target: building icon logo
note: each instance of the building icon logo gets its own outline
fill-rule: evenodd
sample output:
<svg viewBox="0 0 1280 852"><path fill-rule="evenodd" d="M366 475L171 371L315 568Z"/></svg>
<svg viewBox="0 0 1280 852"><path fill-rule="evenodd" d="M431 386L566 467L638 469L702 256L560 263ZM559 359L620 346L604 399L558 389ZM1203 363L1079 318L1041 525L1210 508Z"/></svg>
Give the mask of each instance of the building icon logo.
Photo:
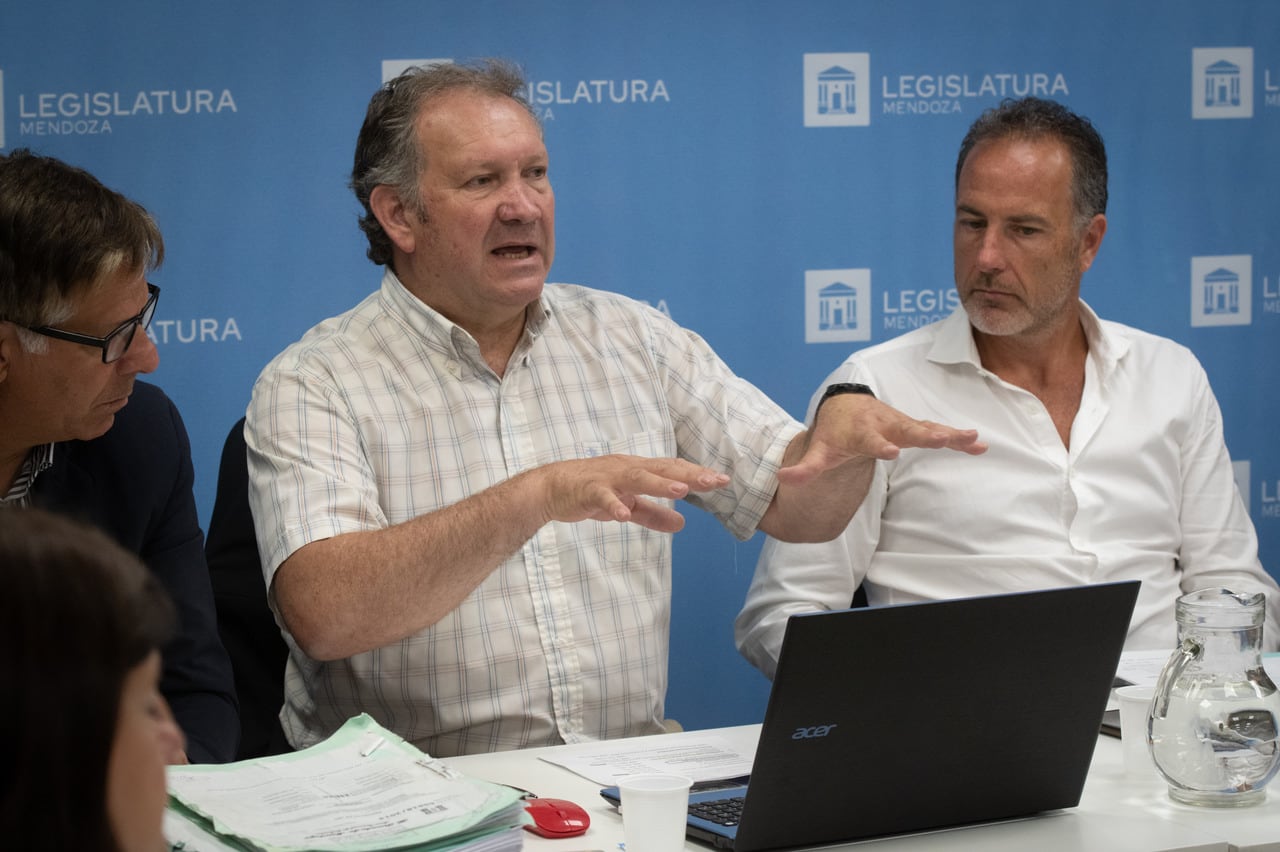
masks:
<svg viewBox="0 0 1280 852"><path fill-rule="evenodd" d="M1237 108L1240 104L1240 67L1223 59L1205 69L1204 106L1212 108L1233 106Z"/></svg>
<svg viewBox="0 0 1280 852"><path fill-rule="evenodd" d="M805 275L805 343L870 341L871 269L837 269L833 270L806 270Z"/></svg>
<svg viewBox="0 0 1280 852"><path fill-rule="evenodd" d="M870 124L870 53L806 53L803 58L804 74L803 98L805 127L833 127L866 126Z"/></svg>
<svg viewBox="0 0 1280 852"><path fill-rule="evenodd" d="M1204 298L1202 308L1204 314L1239 314L1239 276L1233 271L1220 267L1204 275L1203 290Z"/></svg>
<svg viewBox="0 0 1280 852"><path fill-rule="evenodd" d="M819 290L818 295L819 317L819 331L856 329L858 325L857 288L837 281Z"/></svg>
<svg viewBox="0 0 1280 852"><path fill-rule="evenodd" d="M1193 257L1191 261L1191 323L1192 327L1251 324L1252 280L1252 255L1208 256Z"/></svg>
<svg viewBox="0 0 1280 852"><path fill-rule="evenodd" d="M1231 48L1192 48L1192 119L1253 118L1253 47L1235 47Z"/></svg>
<svg viewBox="0 0 1280 852"><path fill-rule="evenodd" d="M818 111L820 115L833 114L856 114L857 100L857 74L837 64L818 74Z"/></svg>

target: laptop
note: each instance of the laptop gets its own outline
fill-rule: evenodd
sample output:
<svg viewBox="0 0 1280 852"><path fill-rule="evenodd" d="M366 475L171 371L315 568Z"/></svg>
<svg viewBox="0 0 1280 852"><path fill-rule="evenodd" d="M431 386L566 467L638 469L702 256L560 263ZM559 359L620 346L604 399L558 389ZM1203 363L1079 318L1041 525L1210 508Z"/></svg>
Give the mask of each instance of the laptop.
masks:
<svg viewBox="0 0 1280 852"><path fill-rule="evenodd" d="M690 795L689 836L735 852L825 844L1004 820L1073 807L1079 802L1140 584L1126 582L798 615L789 619L750 776L695 786ZM738 799L741 813L735 826L698 816L725 799ZM618 805L617 787L600 791L605 798Z"/></svg>

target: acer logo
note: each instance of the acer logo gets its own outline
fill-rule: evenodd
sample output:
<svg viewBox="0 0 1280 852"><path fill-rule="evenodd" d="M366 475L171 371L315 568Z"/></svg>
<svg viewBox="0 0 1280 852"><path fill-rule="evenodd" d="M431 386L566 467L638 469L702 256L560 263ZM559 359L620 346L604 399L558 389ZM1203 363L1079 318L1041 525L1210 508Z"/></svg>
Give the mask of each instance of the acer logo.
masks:
<svg viewBox="0 0 1280 852"><path fill-rule="evenodd" d="M795 740L826 737L838 724L830 724L807 727L801 727L796 729L791 738Z"/></svg>

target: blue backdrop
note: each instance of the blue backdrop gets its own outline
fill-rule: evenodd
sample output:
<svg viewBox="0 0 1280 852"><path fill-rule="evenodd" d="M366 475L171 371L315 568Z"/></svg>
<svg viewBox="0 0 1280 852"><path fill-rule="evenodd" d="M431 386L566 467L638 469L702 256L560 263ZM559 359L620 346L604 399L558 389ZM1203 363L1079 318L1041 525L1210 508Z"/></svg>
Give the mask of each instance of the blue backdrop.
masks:
<svg viewBox="0 0 1280 852"><path fill-rule="evenodd" d="M1280 356L1280 133L1280 5L1268 0L1172 0L1160 4L1086 0L1045 8L1004 0L973 6L934 0L687 0L523 2L508 0L194 4L4 0L0 8L0 150L27 146L83 166L154 212L166 236L168 261L154 279L165 290L152 331L163 361L154 378L178 401L192 436L202 518L211 510L219 451L263 364L318 320L347 308L378 285L345 183L364 107L381 80L407 61L503 56L523 64L544 120L558 202L558 251L551 279L616 290L650 302L705 336L733 367L801 417L815 385L852 350L938 318L953 306L950 241L954 158L962 133L981 110L1010 95L1041 94L1066 102L1099 125L1111 153L1110 226L1099 259L1085 279L1085 296L1101 314L1184 342L1203 360L1224 409L1227 439L1269 570L1280 570L1280 406L1270 372ZM707 517L690 509L688 528L678 536L669 714L693 727L759 720L768 686L732 648L731 626L754 566L760 538L739 544Z"/></svg>

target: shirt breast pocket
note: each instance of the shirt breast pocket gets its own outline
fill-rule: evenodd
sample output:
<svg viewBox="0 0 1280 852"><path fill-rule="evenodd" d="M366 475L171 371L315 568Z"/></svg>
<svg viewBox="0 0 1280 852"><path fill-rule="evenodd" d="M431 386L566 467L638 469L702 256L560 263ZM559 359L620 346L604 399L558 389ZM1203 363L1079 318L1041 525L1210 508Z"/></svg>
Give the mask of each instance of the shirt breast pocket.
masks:
<svg viewBox="0 0 1280 852"><path fill-rule="evenodd" d="M576 445L576 457L581 458L591 458L614 454L619 455L631 455L649 458L671 458L677 454L672 433L656 430L651 430L603 440L588 442L581 442Z"/></svg>
<svg viewBox="0 0 1280 852"><path fill-rule="evenodd" d="M670 563L663 557L670 549L670 534L648 529L636 523L597 522L587 521L594 529L594 543L605 567L630 572L638 570L649 574L660 587L666 570L660 570L656 576L652 572ZM581 443L577 447L578 458L593 458L608 455L627 455L645 458L673 458L676 453L673 436L668 432L652 430L603 441ZM675 501L642 495L643 499L671 507Z"/></svg>

